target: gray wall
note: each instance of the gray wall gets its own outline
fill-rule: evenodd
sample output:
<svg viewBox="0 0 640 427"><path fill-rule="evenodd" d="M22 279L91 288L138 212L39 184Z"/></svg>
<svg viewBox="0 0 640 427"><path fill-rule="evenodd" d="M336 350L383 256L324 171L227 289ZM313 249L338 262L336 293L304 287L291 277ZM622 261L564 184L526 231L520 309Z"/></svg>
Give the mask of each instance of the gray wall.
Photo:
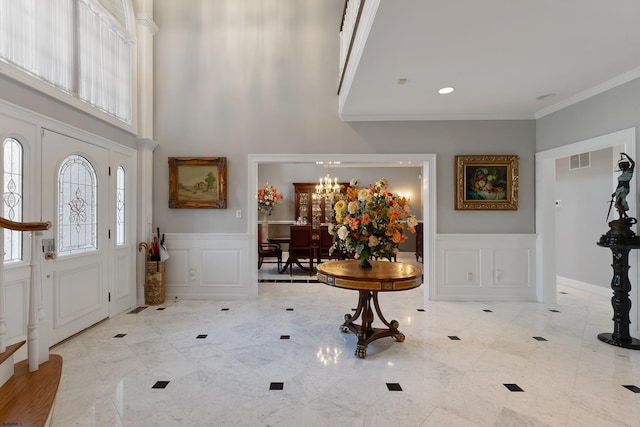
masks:
<svg viewBox="0 0 640 427"><path fill-rule="evenodd" d="M610 288L611 272L611 256L609 250L596 245L597 240L609 229L605 219L608 207L607 198L615 188L613 180L613 152L611 148L592 152L591 157L591 167L579 169L570 170L569 157L556 160L556 200L560 200L560 206L556 207L556 271L557 275L606 288ZM618 216L613 207L609 220L614 219Z"/></svg>
<svg viewBox="0 0 640 427"><path fill-rule="evenodd" d="M543 117L536 121L536 151L542 151L558 147L625 129L640 126L640 79L635 79L625 84L554 113Z"/></svg>
<svg viewBox="0 0 640 427"><path fill-rule="evenodd" d="M337 116L338 34L344 0L281 0L270 2L247 0L193 0L187 1L155 0L154 19L160 29L155 38L154 140L160 144L154 154L154 224L167 232L247 232L246 216L236 220L235 210L256 209L247 205L247 155L268 153L297 154L332 153L437 153L437 232L442 233L531 233L535 231L534 194L535 121L346 122ZM454 158L455 154L515 154L520 156L520 209L516 212L454 211ZM182 156L226 156L228 160L228 208L224 210L198 210L168 209L168 177L167 158ZM290 182L301 180L292 176Z"/></svg>
<svg viewBox="0 0 640 427"><path fill-rule="evenodd" d="M130 133L81 111L77 109L38 92L5 76L0 75L0 98L14 104L86 131L130 147L136 148L136 136Z"/></svg>

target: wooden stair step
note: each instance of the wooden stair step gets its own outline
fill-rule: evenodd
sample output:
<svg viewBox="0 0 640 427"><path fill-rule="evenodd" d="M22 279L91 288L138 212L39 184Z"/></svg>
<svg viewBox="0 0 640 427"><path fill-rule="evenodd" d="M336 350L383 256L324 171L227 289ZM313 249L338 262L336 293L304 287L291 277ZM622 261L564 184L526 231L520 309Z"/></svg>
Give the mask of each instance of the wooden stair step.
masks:
<svg viewBox="0 0 640 427"><path fill-rule="evenodd" d="M1 364L11 357L20 347L26 343L26 341L22 341L12 345L7 346L5 351L2 353L0 353L0 364Z"/></svg>
<svg viewBox="0 0 640 427"><path fill-rule="evenodd" d="M49 361L42 363L37 371L29 372L27 359L15 364L14 374L0 389L0 425L16 425L36 427L46 426L52 411L61 376L63 363L61 355L49 354Z"/></svg>

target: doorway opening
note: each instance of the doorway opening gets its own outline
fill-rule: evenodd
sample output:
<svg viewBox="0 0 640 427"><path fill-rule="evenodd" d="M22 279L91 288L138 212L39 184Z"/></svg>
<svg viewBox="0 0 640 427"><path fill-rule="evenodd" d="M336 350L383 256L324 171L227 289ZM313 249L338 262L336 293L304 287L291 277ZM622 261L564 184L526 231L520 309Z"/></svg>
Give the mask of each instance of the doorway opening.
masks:
<svg viewBox="0 0 640 427"><path fill-rule="evenodd" d="M536 202L537 262L536 284L538 301L548 304L555 304L557 300L557 274L556 261L557 257L555 241L556 235L556 193L557 187L556 160L588 152L592 152L609 148L613 150L613 159L619 159L619 152L624 152L635 159L636 153L636 142L635 129L631 128L617 132L578 142L554 149L543 151L536 154ZM640 331L638 327L638 320L640 312L638 304L639 287L634 286L630 294L632 305L630 316L632 328L636 330L630 333L637 336ZM637 176L634 175L631 184L632 191L629 195L628 199L631 215L637 215L636 201L637 187ZM632 283L638 283L638 263L639 251L630 255L631 268L629 274ZM615 180L612 175L612 191L615 187ZM607 230L606 224L603 223L603 235Z"/></svg>
<svg viewBox="0 0 640 427"><path fill-rule="evenodd" d="M263 183L259 182L259 164L277 164L294 163L314 165L318 162L340 162L350 165L355 168L376 166L381 167L404 167L410 165L421 169L421 184L422 218L424 224L423 243L423 254L424 276L423 291L425 300L429 299L432 295L435 276L435 232L436 228L435 207L435 176L436 172L435 155L431 154L378 154L358 155L352 154L290 155L250 154L249 158L248 201L247 206L251 207L256 206L256 196L258 188ZM252 298L258 298L258 256L256 250L250 249L251 276L249 293ZM257 234L258 214L257 209L248 208L248 222L249 248L257 248Z"/></svg>

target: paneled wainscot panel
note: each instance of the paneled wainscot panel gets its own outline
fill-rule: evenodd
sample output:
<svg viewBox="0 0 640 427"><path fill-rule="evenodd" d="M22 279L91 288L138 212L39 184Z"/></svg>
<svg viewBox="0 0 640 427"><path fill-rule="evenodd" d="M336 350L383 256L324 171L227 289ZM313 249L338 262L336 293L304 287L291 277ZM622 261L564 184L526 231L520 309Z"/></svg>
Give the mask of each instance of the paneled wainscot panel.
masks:
<svg viewBox="0 0 640 427"><path fill-rule="evenodd" d="M166 235L166 244L170 257L166 264L167 276L166 296L168 301L172 300L176 297L187 299L249 299L250 281L248 261L250 257L248 251L248 236L244 234L192 234L170 233Z"/></svg>
<svg viewBox="0 0 640 427"><path fill-rule="evenodd" d="M535 235L508 234L504 235L457 234L437 235L436 250L436 270L435 299L457 301L535 301Z"/></svg>

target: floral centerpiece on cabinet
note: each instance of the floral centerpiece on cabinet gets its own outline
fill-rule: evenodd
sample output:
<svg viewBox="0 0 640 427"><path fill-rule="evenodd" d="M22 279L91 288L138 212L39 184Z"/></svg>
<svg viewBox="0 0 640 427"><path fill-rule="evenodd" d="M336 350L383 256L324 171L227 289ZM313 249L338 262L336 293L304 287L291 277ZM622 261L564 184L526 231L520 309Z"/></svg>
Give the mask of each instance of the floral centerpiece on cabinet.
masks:
<svg viewBox="0 0 640 427"><path fill-rule="evenodd" d="M285 197L282 193L278 193L276 187L267 183L266 183L264 187L258 189L257 200L258 198L258 212L263 215L262 222L262 236L263 242L266 242L268 238L268 216L270 216L277 202Z"/></svg>
<svg viewBox="0 0 640 427"><path fill-rule="evenodd" d="M410 213L407 199L388 191L388 181L383 178L368 188L359 188L357 179L352 180L345 192L334 205L336 223L329 226L329 231L333 236L333 244L330 251L340 250L349 253L353 253L361 260L360 267L365 268L370 268L369 257L374 257L391 259L398 250L398 245L407 240L408 236L404 231L415 233L415 227L418 223L415 217Z"/></svg>

